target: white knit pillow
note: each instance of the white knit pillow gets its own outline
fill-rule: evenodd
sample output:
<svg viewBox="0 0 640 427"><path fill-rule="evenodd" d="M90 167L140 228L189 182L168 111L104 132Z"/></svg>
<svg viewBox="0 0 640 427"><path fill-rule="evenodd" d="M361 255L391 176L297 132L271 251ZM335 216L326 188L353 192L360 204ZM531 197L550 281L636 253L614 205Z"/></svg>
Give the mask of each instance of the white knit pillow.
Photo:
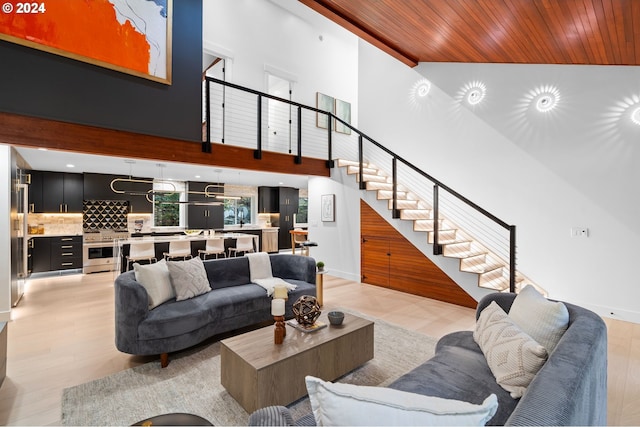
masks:
<svg viewBox="0 0 640 427"><path fill-rule="evenodd" d="M531 285L526 285L516 297L509 311L509 316L521 329L544 347L550 355L566 330L567 330L569 321L569 314L565 305L561 302L555 302L549 301L542 295Z"/></svg>
<svg viewBox="0 0 640 427"><path fill-rule="evenodd" d="M488 364L499 385L510 393L513 398L521 397L531 381L546 361L548 355L546 349L521 330L494 300L490 305L483 310L479 316L473 336L484 354Z"/></svg>
<svg viewBox="0 0 640 427"><path fill-rule="evenodd" d="M172 284L176 294L176 300L179 301L191 298L211 291L211 289L202 260L198 257L185 261L168 261L167 264Z"/></svg>
<svg viewBox="0 0 640 427"><path fill-rule="evenodd" d="M142 265L134 262L133 267L136 281L144 287L148 295L149 308L150 310L167 301L176 297L176 295L171 283L169 275L169 271L165 259L158 262L147 265Z"/></svg>
<svg viewBox="0 0 640 427"><path fill-rule="evenodd" d="M482 404L477 405L466 402L407 392L383 387L359 386L350 384L326 382L318 378L306 375L305 379L310 402L317 426L347 425L352 426L393 425L476 426L484 426L496 413L498 406L496 394L489 395Z"/></svg>

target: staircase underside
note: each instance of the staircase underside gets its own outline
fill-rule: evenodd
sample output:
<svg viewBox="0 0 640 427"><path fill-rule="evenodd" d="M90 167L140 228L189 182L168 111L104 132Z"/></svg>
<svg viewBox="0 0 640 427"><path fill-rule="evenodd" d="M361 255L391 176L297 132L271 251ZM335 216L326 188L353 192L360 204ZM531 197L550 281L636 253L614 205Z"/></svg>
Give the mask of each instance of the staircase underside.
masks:
<svg viewBox="0 0 640 427"><path fill-rule="evenodd" d="M459 260L459 267L460 271L478 275L477 285L482 288L503 292L508 292L510 287L509 264L449 220L440 216L438 223L439 243L442 247L442 256ZM405 186L398 184L396 203L400 220L413 222L413 232L426 234L425 238L428 244L434 244L434 217L432 207L426 202L420 199ZM391 178L372 164L366 163L363 168L362 179L365 183L366 191L375 192L377 200L386 200L388 209L393 210L393 186ZM360 182L360 170L358 162L339 159L337 165L346 169L347 175L354 175L357 182ZM529 283L546 295L546 291L520 273L516 271L516 292Z"/></svg>

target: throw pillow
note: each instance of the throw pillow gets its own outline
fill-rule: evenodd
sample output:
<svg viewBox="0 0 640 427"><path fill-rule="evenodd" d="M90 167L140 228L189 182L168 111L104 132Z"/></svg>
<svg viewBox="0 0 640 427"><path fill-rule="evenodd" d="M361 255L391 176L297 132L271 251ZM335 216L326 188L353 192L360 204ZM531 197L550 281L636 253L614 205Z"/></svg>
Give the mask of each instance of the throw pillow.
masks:
<svg viewBox="0 0 640 427"><path fill-rule="evenodd" d="M149 306L150 310L167 301L174 298L176 296L170 280L169 271L165 260L161 260L160 262L144 265L134 262L133 267L136 281L144 287L148 294Z"/></svg>
<svg viewBox="0 0 640 427"><path fill-rule="evenodd" d="M185 261L168 261L167 264L169 271L171 282L175 291L177 301L188 299L205 293L211 291L211 289L202 260L198 257Z"/></svg>
<svg viewBox="0 0 640 427"><path fill-rule="evenodd" d="M359 386L348 384L327 382L308 375L305 379L310 402L317 426L350 425L456 425L485 425L497 411L497 397L492 393L481 405L406 392L382 387Z"/></svg>
<svg viewBox="0 0 640 427"><path fill-rule="evenodd" d="M550 355L568 327L569 321L569 315L567 307L561 302L553 302L548 300L542 295L532 285L526 285L516 297L509 312L509 316L521 329L544 347Z"/></svg>
<svg viewBox="0 0 640 427"><path fill-rule="evenodd" d="M531 381L547 359L547 350L519 328L515 323L494 300L493 302L480 313L473 336L484 354L490 369L495 377L498 384L510 393L513 398L521 397Z"/></svg>

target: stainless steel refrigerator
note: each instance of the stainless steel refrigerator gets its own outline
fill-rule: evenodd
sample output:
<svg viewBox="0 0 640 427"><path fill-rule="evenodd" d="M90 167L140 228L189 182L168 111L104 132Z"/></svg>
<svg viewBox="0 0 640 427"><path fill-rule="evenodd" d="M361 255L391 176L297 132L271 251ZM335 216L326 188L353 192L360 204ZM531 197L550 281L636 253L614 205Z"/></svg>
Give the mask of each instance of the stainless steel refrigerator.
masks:
<svg viewBox="0 0 640 427"><path fill-rule="evenodd" d="M28 192L27 175L24 170L17 167L16 162L12 161L12 171L11 213L11 305L16 306L24 293L24 287L28 274L28 247L27 219L28 211Z"/></svg>

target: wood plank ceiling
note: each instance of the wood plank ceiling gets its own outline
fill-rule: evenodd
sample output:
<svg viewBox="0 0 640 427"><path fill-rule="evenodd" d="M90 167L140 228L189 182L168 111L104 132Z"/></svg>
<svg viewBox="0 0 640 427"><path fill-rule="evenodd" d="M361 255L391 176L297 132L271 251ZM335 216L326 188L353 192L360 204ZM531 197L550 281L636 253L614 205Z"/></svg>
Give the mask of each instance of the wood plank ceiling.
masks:
<svg viewBox="0 0 640 427"><path fill-rule="evenodd" d="M617 65L640 65L640 0L298 0L410 66L415 66L419 62L468 62L491 63L570 64Z"/></svg>

